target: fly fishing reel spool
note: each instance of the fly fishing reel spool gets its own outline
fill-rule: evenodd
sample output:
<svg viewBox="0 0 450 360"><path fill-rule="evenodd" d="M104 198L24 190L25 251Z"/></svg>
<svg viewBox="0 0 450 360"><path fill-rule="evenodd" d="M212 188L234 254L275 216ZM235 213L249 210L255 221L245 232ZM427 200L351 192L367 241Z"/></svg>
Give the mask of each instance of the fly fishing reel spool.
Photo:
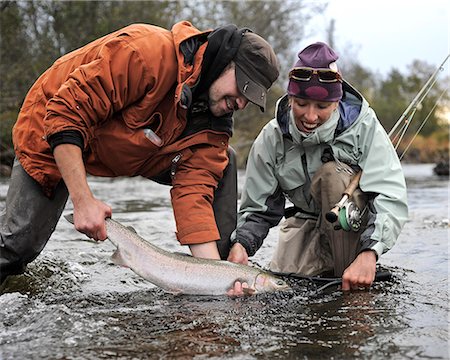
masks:
<svg viewBox="0 0 450 360"><path fill-rule="evenodd" d="M338 223L337 228L341 228L345 231L352 231L356 232L359 231L362 221L362 215L360 210L358 206L353 202L347 201L340 209L338 215Z"/></svg>
<svg viewBox="0 0 450 360"><path fill-rule="evenodd" d="M351 231L358 232L361 226L363 215L367 207L362 212L355 202L349 201L347 197L344 197L340 203L336 204L334 208L330 212L326 213L326 219L331 223L338 222L334 227L336 231L342 229L345 231Z"/></svg>

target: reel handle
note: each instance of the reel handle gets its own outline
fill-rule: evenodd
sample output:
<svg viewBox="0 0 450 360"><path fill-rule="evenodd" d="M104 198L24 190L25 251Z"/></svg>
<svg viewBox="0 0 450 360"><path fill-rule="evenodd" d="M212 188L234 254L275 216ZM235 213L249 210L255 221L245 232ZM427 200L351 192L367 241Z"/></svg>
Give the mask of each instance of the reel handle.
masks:
<svg viewBox="0 0 450 360"><path fill-rule="evenodd" d="M360 170L353 178L347 187L344 192L344 195L347 195L348 197L352 197L351 196L358 186L362 175L362 170Z"/></svg>
<svg viewBox="0 0 450 360"><path fill-rule="evenodd" d="M335 207L330 210L330 211L325 214L325 217L328 222L333 223L337 221L338 217L339 207L336 205Z"/></svg>

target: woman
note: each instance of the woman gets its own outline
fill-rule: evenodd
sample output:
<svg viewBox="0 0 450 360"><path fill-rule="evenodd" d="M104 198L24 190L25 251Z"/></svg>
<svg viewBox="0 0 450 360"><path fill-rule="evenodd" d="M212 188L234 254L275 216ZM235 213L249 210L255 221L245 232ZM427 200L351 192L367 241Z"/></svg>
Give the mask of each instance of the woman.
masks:
<svg viewBox="0 0 450 360"><path fill-rule="evenodd" d="M328 45L318 42L307 47L298 54L299 59L290 72L287 94L278 101L275 118L263 128L252 147L248 160L237 229L232 236L233 246L228 260L244 263L260 248L271 227L275 226L285 217L280 229L279 241L270 264L270 270L308 275L333 275L342 278L342 290L369 288L375 277L377 259L393 246L407 218L406 185L398 157L385 131L377 119L376 115L362 95L343 79L336 63L338 56ZM359 205L364 214L360 228L349 232L339 229L325 219L325 215L340 200L345 189L360 168L362 173L358 189L350 200ZM294 205L285 212L286 198Z"/></svg>

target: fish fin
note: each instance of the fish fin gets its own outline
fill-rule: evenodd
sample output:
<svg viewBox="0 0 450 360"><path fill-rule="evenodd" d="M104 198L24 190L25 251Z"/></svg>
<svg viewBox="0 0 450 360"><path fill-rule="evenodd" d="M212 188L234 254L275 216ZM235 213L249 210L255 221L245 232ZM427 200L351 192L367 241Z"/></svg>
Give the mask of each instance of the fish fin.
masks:
<svg viewBox="0 0 450 360"><path fill-rule="evenodd" d="M128 267L128 265L126 264L121 252L119 248L117 248L112 255L111 258L114 264L121 266Z"/></svg>
<svg viewBox="0 0 450 360"><path fill-rule="evenodd" d="M130 226L126 226L126 228L135 233L136 235L137 233L137 232L134 227Z"/></svg>
<svg viewBox="0 0 450 360"><path fill-rule="evenodd" d="M74 224L73 213L69 213L71 214L64 215L64 218L69 222L72 224Z"/></svg>
<svg viewBox="0 0 450 360"><path fill-rule="evenodd" d="M182 294L184 293L179 289L165 289L163 290L175 296L183 295Z"/></svg>
<svg viewBox="0 0 450 360"><path fill-rule="evenodd" d="M173 254L181 255L185 256L192 257L192 255L187 253L177 251L172 253L175 253Z"/></svg>
<svg viewBox="0 0 450 360"><path fill-rule="evenodd" d="M258 292L256 290L256 289L252 287L242 287L242 291L244 295L248 296L253 295Z"/></svg>

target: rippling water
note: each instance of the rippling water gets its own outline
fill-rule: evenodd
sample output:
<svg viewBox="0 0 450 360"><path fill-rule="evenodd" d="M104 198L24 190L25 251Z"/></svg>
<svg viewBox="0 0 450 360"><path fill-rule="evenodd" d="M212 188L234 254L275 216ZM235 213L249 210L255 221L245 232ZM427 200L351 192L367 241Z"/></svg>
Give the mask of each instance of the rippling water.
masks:
<svg viewBox="0 0 450 360"><path fill-rule="evenodd" d="M432 175L432 165L404 165L409 190L410 218L395 247L381 258L381 266L393 274L392 281L376 283L370 291L344 294L333 287L319 293L316 285L304 280L290 280L294 291L235 299L223 297L176 296L168 294L137 276L131 270L113 265L110 259L114 247L108 241L96 244L74 230L70 224L62 218L44 251L28 268L26 274L9 278L0 296L0 359L215 359L320 359L324 358L345 359L353 358L378 359L449 359L449 272L448 179ZM188 252L175 241L175 228L169 197L169 188L138 178L113 180L89 178L95 195L112 206L115 219L134 228L147 240L168 250ZM268 263L277 239L275 228L253 260L263 266ZM0 181L0 208L3 208L7 189L7 179ZM71 204L67 205L66 213L71 212Z"/></svg>

